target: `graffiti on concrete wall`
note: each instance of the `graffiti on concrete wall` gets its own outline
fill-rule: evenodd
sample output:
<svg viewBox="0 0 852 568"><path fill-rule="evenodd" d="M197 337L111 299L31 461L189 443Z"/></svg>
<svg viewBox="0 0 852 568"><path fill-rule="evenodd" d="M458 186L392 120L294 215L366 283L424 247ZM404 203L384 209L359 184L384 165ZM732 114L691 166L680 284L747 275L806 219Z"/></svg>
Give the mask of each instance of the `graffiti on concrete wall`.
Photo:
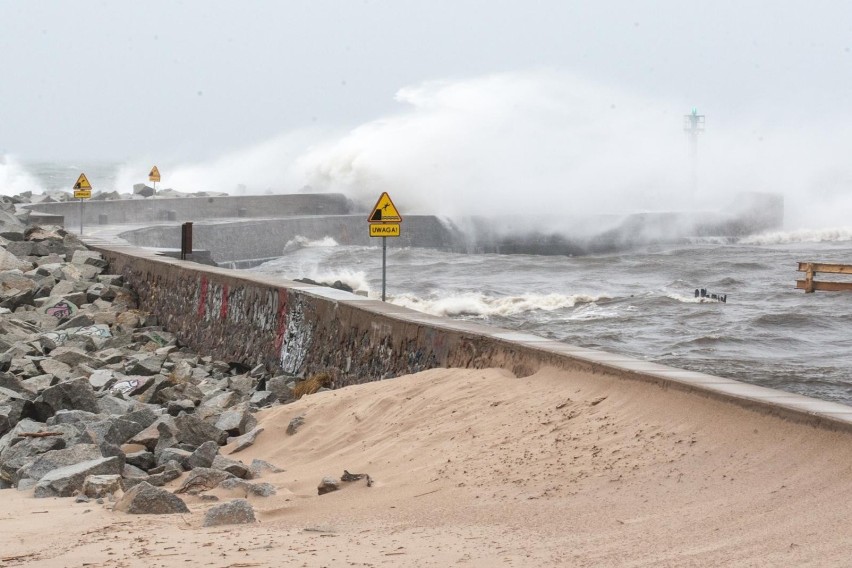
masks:
<svg viewBox="0 0 852 568"><path fill-rule="evenodd" d="M283 371L289 374L298 374L304 364L310 348L313 337L313 329L305 317L304 299L297 298L291 304L283 333L280 338L281 347L280 356L280 364Z"/></svg>

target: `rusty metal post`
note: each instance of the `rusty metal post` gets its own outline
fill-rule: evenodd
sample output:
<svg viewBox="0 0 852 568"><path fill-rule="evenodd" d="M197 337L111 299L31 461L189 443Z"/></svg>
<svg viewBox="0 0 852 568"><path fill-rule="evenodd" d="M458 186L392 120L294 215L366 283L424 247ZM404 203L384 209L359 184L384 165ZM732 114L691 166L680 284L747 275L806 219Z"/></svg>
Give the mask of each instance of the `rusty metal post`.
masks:
<svg viewBox="0 0 852 568"><path fill-rule="evenodd" d="M181 246L181 260L186 260L187 255L192 254L192 222L186 222L182 225Z"/></svg>

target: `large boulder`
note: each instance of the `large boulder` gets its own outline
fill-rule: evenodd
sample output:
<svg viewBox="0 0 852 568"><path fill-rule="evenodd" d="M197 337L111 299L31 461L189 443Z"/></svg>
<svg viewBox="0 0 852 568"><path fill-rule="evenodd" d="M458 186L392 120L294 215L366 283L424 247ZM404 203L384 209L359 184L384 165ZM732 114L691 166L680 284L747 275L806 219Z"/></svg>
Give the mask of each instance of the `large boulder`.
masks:
<svg viewBox="0 0 852 568"><path fill-rule="evenodd" d="M93 444L78 444L73 447L56 450L51 450L37 456L33 460L16 471L15 478L16 483L23 479L27 478L37 481L53 470L88 461L101 459L103 457L98 447Z"/></svg>
<svg viewBox="0 0 852 568"><path fill-rule="evenodd" d="M192 415L184 414L175 418L175 425L177 429L177 441L189 444L196 447L201 445L207 441L213 441L222 446L226 443L228 436L226 432Z"/></svg>
<svg viewBox="0 0 852 568"><path fill-rule="evenodd" d="M143 481L128 490L115 505L114 510L131 514L163 514L188 513L189 510L184 502L176 495L164 489L153 486Z"/></svg>
<svg viewBox="0 0 852 568"><path fill-rule="evenodd" d="M256 519L254 515L254 511L250 503L243 499L237 499L230 502L215 506L207 511L203 523L203 527L209 527L225 525L255 523Z"/></svg>
<svg viewBox="0 0 852 568"><path fill-rule="evenodd" d="M98 475L121 474L124 464L123 459L114 456L87 461L53 470L42 477L35 487L34 496L38 498L51 497L68 497L81 490L85 479L91 475Z"/></svg>
<svg viewBox="0 0 852 568"><path fill-rule="evenodd" d="M95 413L99 412L98 402L93 389L85 376L55 385L45 390L36 400L34 404L37 416L43 421L51 416L61 409L80 410Z"/></svg>
<svg viewBox="0 0 852 568"><path fill-rule="evenodd" d="M233 476L229 473L221 470L208 468L197 468L192 470L179 488L174 492L178 494L183 493L195 493L212 489L219 485L223 481Z"/></svg>

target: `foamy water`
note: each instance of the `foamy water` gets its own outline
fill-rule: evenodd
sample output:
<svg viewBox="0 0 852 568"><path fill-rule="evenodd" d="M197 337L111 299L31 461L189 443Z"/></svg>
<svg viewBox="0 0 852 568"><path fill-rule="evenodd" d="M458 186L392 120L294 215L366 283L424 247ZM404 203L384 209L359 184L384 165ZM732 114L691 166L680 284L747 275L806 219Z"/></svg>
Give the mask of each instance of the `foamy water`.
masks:
<svg viewBox="0 0 852 568"><path fill-rule="evenodd" d="M852 403L852 324L851 295L839 293L805 294L795 288L798 261L841 262L852 258L852 240L805 240L792 231L749 241L773 244L713 243L653 247L625 253L583 257L451 254L427 249L388 249L388 302L436 315L473 320L560 340L571 344L628 354L639 358L831 400ZM307 276L320 281L342 280L376 298L381 286L381 250L376 247L300 247L257 269L289 278ZM693 296L696 288L706 288L709 293L727 294L727 304ZM825 230L821 235L842 234L842 230Z"/></svg>
<svg viewBox="0 0 852 568"><path fill-rule="evenodd" d="M527 294L519 296L498 297L477 293L470 293L446 296L433 291L430 298L423 298L410 294L393 295L389 302L435 315L452 317L457 316L485 317L494 316L511 316L533 312L538 310L551 311L574 307L578 303L593 302L598 298L585 295L577 295L567 296L559 294Z"/></svg>

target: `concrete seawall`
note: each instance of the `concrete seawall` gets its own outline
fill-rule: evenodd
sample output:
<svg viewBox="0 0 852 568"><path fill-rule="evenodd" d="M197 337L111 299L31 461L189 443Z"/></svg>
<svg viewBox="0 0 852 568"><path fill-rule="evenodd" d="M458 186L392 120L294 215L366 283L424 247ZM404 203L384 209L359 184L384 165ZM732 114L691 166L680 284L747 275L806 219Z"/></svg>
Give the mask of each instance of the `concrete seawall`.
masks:
<svg viewBox="0 0 852 568"><path fill-rule="evenodd" d="M193 225L193 245L195 249L209 251L214 261L218 263L256 259L266 259L282 255L286 243L299 236L315 241L330 236L340 245L375 246L380 244L382 240L369 237L366 215L311 215L281 219L265 219L225 222L198 222ZM446 250L457 249L463 239L459 232L444 225L437 217L412 215L405 218L400 237L388 238L388 247L426 247ZM122 238L134 245L148 247L180 247L181 229L179 225L160 225L131 230L121 234Z"/></svg>
<svg viewBox="0 0 852 568"><path fill-rule="evenodd" d="M155 255L152 251L87 239L89 246L105 254L113 272L123 274L140 298L140 307L156 315L160 322L194 350L210 353L217 358L253 366L261 364L274 373L307 374L329 370L337 387L389 378L436 367L505 368L522 377L545 367L584 371L630 380L637 380L729 402L767 414L828 429L852 431L852 407L657 364L624 356L577 347L523 333L436 317L337 290L206 266Z"/></svg>
<svg viewBox="0 0 852 568"><path fill-rule="evenodd" d="M302 194L239 196L125 199L119 200L87 200L83 205L83 220L86 225L160 222L165 221L193 221L198 219L252 217L275 217L312 214L339 215L350 213L353 205L341 194ZM72 202L42 203L22 206L35 212L64 217L65 226L73 229L79 227L81 206L77 200Z"/></svg>

